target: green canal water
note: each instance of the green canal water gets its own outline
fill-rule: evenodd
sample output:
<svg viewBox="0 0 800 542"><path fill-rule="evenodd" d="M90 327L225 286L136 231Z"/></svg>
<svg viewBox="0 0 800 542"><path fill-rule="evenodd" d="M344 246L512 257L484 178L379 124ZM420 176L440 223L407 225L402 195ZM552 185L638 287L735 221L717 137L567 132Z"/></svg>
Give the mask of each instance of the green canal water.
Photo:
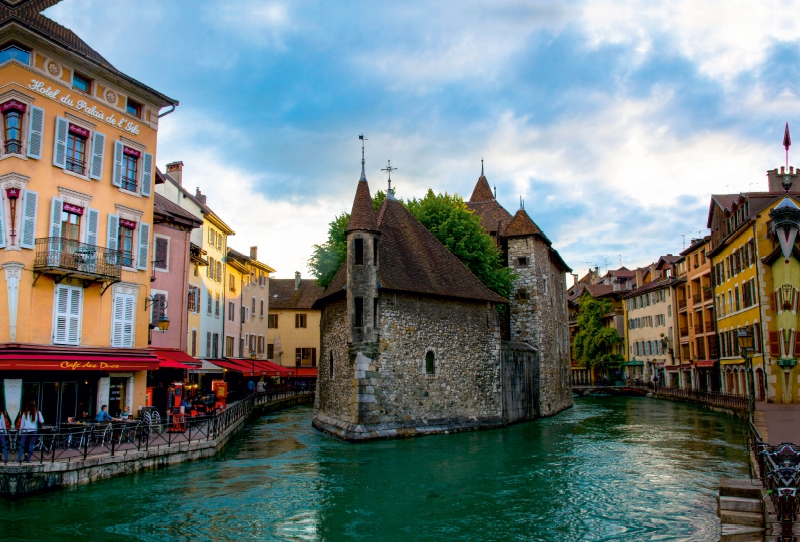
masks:
<svg viewBox="0 0 800 542"><path fill-rule="evenodd" d="M719 529L714 500L719 476L746 476L745 425L741 420L688 405L643 398L586 398L576 400L575 407L554 417L497 430L355 445L341 443L310 428L311 407L299 407L256 420L218 457L10 502L0 500L0 538L7 540L177 541L236 540L406 540L642 541L657 540L717 541Z"/></svg>

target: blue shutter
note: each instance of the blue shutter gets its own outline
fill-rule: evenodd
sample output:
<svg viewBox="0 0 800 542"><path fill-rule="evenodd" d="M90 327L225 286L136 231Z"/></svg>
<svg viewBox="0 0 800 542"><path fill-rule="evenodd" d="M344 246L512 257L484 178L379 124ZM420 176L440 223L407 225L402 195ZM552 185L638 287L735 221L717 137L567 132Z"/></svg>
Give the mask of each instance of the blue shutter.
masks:
<svg viewBox="0 0 800 542"><path fill-rule="evenodd" d="M56 117L56 128L54 140L54 144L53 165L62 169L66 168L66 150L68 134L68 121L64 118L60 117Z"/></svg>
<svg viewBox="0 0 800 542"><path fill-rule="evenodd" d="M43 108L31 106L29 116L29 132L27 154L28 158L41 159L45 113Z"/></svg>
<svg viewBox="0 0 800 542"><path fill-rule="evenodd" d="M22 224L20 243L21 248L35 249L35 235L37 215L38 205L38 193L27 189L26 188L24 196Z"/></svg>
<svg viewBox="0 0 800 542"><path fill-rule="evenodd" d="M141 195L151 197L152 188L153 168L153 155L149 153L143 153L143 167L141 188Z"/></svg>
<svg viewBox="0 0 800 542"><path fill-rule="evenodd" d="M3 211L4 207L3 202L1 197L0 200L0 248L4 248L6 246L4 222Z"/></svg>
<svg viewBox="0 0 800 542"><path fill-rule="evenodd" d="M138 263L137 265L138 269L147 271L148 267L149 244L150 236L150 225L146 223L140 222L139 227L139 240Z"/></svg>
<svg viewBox="0 0 800 542"><path fill-rule="evenodd" d="M114 141L114 166L112 178L112 183L114 186L121 187L121 180L122 176L124 145L118 141Z"/></svg>
<svg viewBox="0 0 800 542"><path fill-rule="evenodd" d="M99 213L99 211L95 209L88 209L88 221L87 236L86 240L87 244L98 246Z"/></svg>
<svg viewBox="0 0 800 542"><path fill-rule="evenodd" d="M106 137L104 134L98 132L94 132L92 144L90 171L90 179L101 180L104 161L104 153Z"/></svg>

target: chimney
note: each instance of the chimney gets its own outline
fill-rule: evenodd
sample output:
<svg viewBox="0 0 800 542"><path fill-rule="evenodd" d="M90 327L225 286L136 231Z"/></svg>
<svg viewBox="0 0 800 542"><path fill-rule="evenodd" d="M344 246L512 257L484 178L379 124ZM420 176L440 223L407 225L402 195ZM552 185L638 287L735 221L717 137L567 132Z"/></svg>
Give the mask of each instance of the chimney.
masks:
<svg viewBox="0 0 800 542"><path fill-rule="evenodd" d="M295 290L298 290L301 282L301 274L298 270L295 274Z"/></svg>
<svg viewBox="0 0 800 542"><path fill-rule="evenodd" d="M182 187L182 173L184 165L182 161L178 161L167 164L166 169L166 173L171 177Z"/></svg>
<svg viewBox="0 0 800 542"><path fill-rule="evenodd" d="M257 262L257 253L258 247L256 246L251 246L250 249L250 259L252 260L256 260Z"/></svg>
<svg viewBox="0 0 800 542"><path fill-rule="evenodd" d="M800 190L800 183L798 183L798 176L800 176L800 167L796 171L791 165L788 172L786 172L785 167L781 166L780 171L776 168L767 172L768 182L768 191L772 193L785 193L785 188L782 182L787 181L791 183L790 190L795 191Z"/></svg>
<svg viewBox="0 0 800 542"><path fill-rule="evenodd" d="M641 268L637 268L635 274L636 280L636 284L634 285L638 288L642 287L643 283L643 273Z"/></svg>
<svg viewBox="0 0 800 542"><path fill-rule="evenodd" d="M201 203L206 204L206 195L203 195L200 190L198 186L196 189L196 194L195 196Z"/></svg>

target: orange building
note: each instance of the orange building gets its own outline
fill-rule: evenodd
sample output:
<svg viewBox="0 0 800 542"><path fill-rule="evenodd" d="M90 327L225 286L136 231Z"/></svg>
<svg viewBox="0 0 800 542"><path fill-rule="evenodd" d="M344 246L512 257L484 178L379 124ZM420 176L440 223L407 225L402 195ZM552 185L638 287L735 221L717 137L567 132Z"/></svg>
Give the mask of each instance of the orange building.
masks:
<svg viewBox="0 0 800 542"><path fill-rule="evenodd" d="M0 390L6 408L13 417L23 402L36 399L47 423L59 423L72 417L91 416L105 403L113 416L126 404L134 412L145 403L146 371L158 368L158 362L148 348L155 153L160 111L178 102L123 74L77 36L39 13L59 0L0 0L0 114L2 118L0 137L0 257L5 285L0 291Z"/></svg>

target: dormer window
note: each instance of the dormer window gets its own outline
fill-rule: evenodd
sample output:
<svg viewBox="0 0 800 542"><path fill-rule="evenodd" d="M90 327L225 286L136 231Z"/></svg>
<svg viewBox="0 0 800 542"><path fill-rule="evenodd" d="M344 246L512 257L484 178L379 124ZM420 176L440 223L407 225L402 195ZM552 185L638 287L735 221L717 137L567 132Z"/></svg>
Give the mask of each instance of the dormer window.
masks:
<svg viewBox="0 0 800 542"><path fill-rule="evenodd" d="M20 46L15 45L11 45L0 50L0 64L4 63L10 60L16 60L26 65L30 65L30 52L21 48Z"/></svg>
<svg viewBox="0 0 800 542"><path fill-rule="evenodd" d="M91 86L92 80L89 78L75 72L73 75L73 88L82 92L89 94L91 93Z"/></svg>
<svg viewBox="0 0 800 542"><path fill-rule="evenodd" d="M126 111L129 115L139 118L141 115L142 105L128 98L126 104Z"/></svg>

